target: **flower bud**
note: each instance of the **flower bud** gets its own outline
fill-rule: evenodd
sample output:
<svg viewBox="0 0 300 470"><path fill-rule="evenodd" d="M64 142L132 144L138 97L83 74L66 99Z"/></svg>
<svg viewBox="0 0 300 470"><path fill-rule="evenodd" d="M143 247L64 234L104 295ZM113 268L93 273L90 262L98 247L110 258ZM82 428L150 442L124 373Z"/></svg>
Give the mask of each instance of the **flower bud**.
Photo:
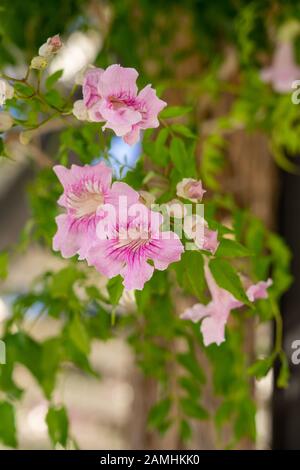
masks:
<svg viewBox="0 0 300 470"><path fill-rule="evenodd" d="M13 125L14 122L12 117L11 116L8 112L1 112L0 115L0 132L5 132L10 129Z"/></svg>
<svg viewBox="0 0 300 470"><path fill-rule="evenodd" d="M155 200L155 196L149 192L141 190L139 192L140 196L139 201L140 202L146 206L146 207L151 208L151 205L154 204Z"/></svg>
<svg viewBox="0 0 300 470"><path fill-rule="evenodd" d="M62 42L60 38L59 34L55 35L55 36L48 38L47 42L42 45L39 50L39 56L46 57L44 58L49 58L60 50L62 46Z"/></svg>
<svg viewBox="0 0 300 470"><path fill-rule="evenodd" d="M83 100L78 100L74 102L72 111L74 116L79 120L88 120L89 118L88 110L84 104Z"/></svg>
<svg viewBox="0 0 300 470"><path fill-rule="evenodd" d="M49 62L45 57L39 56L37 56L32 59L30 67L33 69L39 70L43 70L48 67Z"/></svg>
<svg viewBox="0 0 300 470"><path fill-rule="evenodd" d="M218 232L213 230L211 230L207 227L204 227L204 237L202 249L205 250L210 251L214 255L219 245L218 236Z"/></svg>
<svg viewBox="0 0 300 470"><path fill-rule="evenodd" d="M177 192L177 196L180 197L191 200L193 202L201 201L203 197L203 196L206 191L203 189L201 180L198 181L194 179L190 178L185 178L180 182L178 183L176 188Z"/></svg>
<svg viewBox="0 0 300 470"><path fill-rule="evenodd" d="M13 98L14 94L14 88L6 81L2 79L0 79L0 106L2 106L4 105L6 100L9 99Z"/></svg>
<svg viewBox="0 0 300 470"><path fill-rule="evenodd" d="M214 255L219 245L218 236L218 232L213 230L209 229L207 223L203 217L198 215L191 215L184 218L184 232L187 237L193 240L195 244L199 249L209 251Z"/></svg>

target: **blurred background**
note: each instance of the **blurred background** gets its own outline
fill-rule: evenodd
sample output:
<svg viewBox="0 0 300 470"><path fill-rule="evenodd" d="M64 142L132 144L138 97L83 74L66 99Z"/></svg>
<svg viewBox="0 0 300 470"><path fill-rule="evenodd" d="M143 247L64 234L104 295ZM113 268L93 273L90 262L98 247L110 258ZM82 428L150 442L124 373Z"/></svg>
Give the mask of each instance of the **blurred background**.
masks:
<svg viewBox="0 0 300 470"><path fill-rule="evenodd" d="M27 64L47 38L59 33L65 45L50 65L49 74L61 69L65 70L57 85L67 93L71 88L76 74L91 62L103 68L112 63L135 67L144 83L162 84L166 101L174 106L189 102L195 106L197 127L195 131L204 137L208 135L219 117L225 115L235 102L237 94L247 94L247 87L241 91L239 85L244 81L252 84L255 76L272 62L279 26L288 20L300 21L300 2L291 1L193 0L53 0L46 2L39 0L0 0L0 66L9 76L22 77L25 73ZM175 448L179 445L174 434L159 439L147 431L145 425L153 394L153 384L138 372L131 350L125 341L120 338L94 344L90 362L101 375L101 380L81 374L70 366L61 374L55 394L67 404L74 435L81 449ZM269 144L270 124L256 116L258 95L254 83L245 100L248 115L253 117L252 130L236 125L226 135L226 163L222 183L243 207L247 207L273 229L282 234L293 252L292 267L294 282L282 302L284 325L284 342L287 355L292 356L291 343L300 337L300 274L299 225L300 189L298 176L277 166ZM30 190L37 171L47 168L58 145L58 135L63 129L63 123L54 121L41 129L35 140L26 147L19 143L18 131L11 134L9 144L15 160L0 159L0 251L17 243L25 230L30 230L30 220L33 209L30 200ZM255 385L253 392L258 403L256 448L300 448L300 368L291 364L291 379L289 388L279 391L273 386L274 380L272 373ZM10 307L15 296L29 289L34 279L45 271L60 269L65 263L40 243L32 243L25 251L14 254L8 278L1 284L0 323L10 314ZM47 405L33 379L25 368L18 366L16 382L27 389L18 408L20 448L37 449L50 447L45 420ZM110 158L116 176L124 175L124 167L135 165L141 153L140 145L130 147L115 137L111 143ZM33 308L27 311L26 327L36 339L50 337L59 326L58 321L44 316L39 318ZM190 447L204 449L216 447L213 430L206 424L198 427ZM249 340L256 351L266 351L272 343L272 328L262 324ZM300 55L297 35L294 42L295 62ZM243 448L253 448L253 444L246 441L239 444ZM133 299L124 299L124 312ZM278 117L277 127L284 122L284 114ZM203 152L200 139L198 154L200 159ZM298 166L298 157L294 155L293 165Z"/></svg>

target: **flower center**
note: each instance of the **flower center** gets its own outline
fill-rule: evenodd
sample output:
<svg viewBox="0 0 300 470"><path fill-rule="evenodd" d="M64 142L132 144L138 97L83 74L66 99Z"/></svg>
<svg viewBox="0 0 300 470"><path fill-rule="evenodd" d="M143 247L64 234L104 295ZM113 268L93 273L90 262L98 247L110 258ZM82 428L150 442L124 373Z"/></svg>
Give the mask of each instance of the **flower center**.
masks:
<svg viewBox="0 0 300 470"><path fill-rule="evenodd" d="M120 231L119 236L119 240L117 248L121 248L128 247L131 251L135 252L141 247L145 246L149 242L150 238L148 231L142 229L140 230L136 228L129 228L128 230Z"/></svg>
<svg viewBox="0 0 300 470"><path fill-rule="evenodd" d="M124 101L122 101L122 100L112 96L112 97L109 98L109 101L112 106L114 110L117 110L124 107L125 105Z"/></svg>
<svg viewBox="0 0 300 470"><path fill-rule="evenodd" d="M95 214L99 206L103 204L104 198L101 190L97 182L87 181L84 185L84 190L80 191L70 191L67 196L68 207L73 210L76 218L79 218Z"/></svg>

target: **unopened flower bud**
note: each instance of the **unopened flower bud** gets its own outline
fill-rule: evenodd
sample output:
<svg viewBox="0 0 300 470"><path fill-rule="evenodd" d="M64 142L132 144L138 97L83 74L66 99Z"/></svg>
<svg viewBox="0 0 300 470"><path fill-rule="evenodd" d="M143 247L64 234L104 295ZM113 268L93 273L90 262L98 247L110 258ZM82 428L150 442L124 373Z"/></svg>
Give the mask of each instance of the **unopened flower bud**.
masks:
<svg viewBox="0 0 300 470"><path fill-rule="evenodd" d="M5 132L10 129L13 125L14 122L12 117L11 116L8 112L1 112L0 115L0 132Z"/></svg>
<svg viewBox="0 0 300 470"><path fill-rule="evenodd" d="M14 88L6 81L2 79L0 79L0 106L2 106L4 105L6 100L9 99L13 98L14 94Z"/></svg>
<svg viewBox="0 0 300 470"><path fill-rule="evenodd" d="M150 208L153 203L154 205L155 200L155 196L149 192L141 190L142 191L139 191L140 196L139 201L140 202L146 206L146 207Z"/></svg>
<svg viewBox="0 0 300 470"><path fill-rule="evenodd" d="M39 50L39 56L46 57L44 58L49 58L60 50L62 46L63 45L61 40L59 34L55 35L55 36L48 38L47 42L42 45Z"/></svg>
<svg viewBox="0 0 300 470"><path fill-rule="evenodd" d="M83 100L78 100L74 102L72 111L75 117L79 120L89 120L89 116L87 107L84 104Z"/></svg>
<svg viewBox="0 0 300 470"><path fill-rule="evenodd" d="M211 230L207 227L204 227L204 237L202 249L205 250L210 251L214 255L219 245L218 236L218 232L213 230Z"/></svg>
<svg viewBox="0 0 300 470"><path fill-rule="evenodd" d="M178 183L176 188L177 192L177 196L183 198L188 199L194 202L201 201L203 197L203 196L206 191L203 189L201 180L198 181L194 179L190 178L185 178L180 182Z"/></svg>
<svg viewBox="0 0 300 470"><path fill-rule="evenodd" d="M43 70L46 69L49 63L47 59L45 57L39 56L37 56L32 59L30 67L33 69L39 70Z"/></svg>

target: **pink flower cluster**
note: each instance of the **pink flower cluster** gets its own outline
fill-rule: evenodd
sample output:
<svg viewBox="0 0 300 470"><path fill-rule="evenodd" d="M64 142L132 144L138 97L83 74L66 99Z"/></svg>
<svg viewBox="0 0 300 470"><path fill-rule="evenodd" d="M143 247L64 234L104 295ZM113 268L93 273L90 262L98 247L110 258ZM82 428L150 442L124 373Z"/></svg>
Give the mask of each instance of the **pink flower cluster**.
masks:
<svg viewBox="0 0 300 470"><path fill-rule="evenodd" d="M57 202L66 210L56 218L57 230L53 240L53 249L60 252L65 259L78 254L79 259L85 259L89 266L93 266L102 274L109 278L122 275L125 289L143 289L144 285L152 276L155 269L164 270L172 263L180 260L184 248L177 234L169 230L162 231L163 215L148 208L151 195L142 196L123 182L112 182L112 170L102 162L94 166L87 165L83 167L73 165L68 169L60 165L53 168L65 190ZM97 68L89 68L82 77L83 99L74 103L73 113L79 119L104 123L103 129L110 128L128 144L134 144L139 140L141 130L158 127L158 114L167 104L158 98L154 89L149 84L138 93L136 82L139 73L134 69L113 65L104 70ZM202 320L201 327L205 345L222 343L225 338L225 327L231 310L244 305L228 292L217 285L210 271L206 260L205 273L208 286L211 293L211 300L207 305L197 304L183 313L181 317L196 322ZM169 203L169 216L174 217L185 217L184 230L185 236L192 240L196 248L207 251L214 255L219 245L218 231L210 230L202 215L187 215L182 201L174 200ZM195 203L200 203L205 193L201 181L185 177L176 187L177 196ZM248 300L252 302L259 298L265 298L272 280L251 285L247 291ZM46 47L59 47L58 38L53 44L48 41ZM126 199L126 211L121 203Z"/></svg>
<svg viewBox="0 0 300 470"><path fill-rule="evenodd" d="M83 81L83 100L75 101L73 111L75 116L79 119L86 119L91 121L104 122L103 129L110 128L119 136L123 137L125 142L132 145L138 141L140 137L140 131L149 128L155 128L159 126L158 113L166 106L165 102L158 98L154 89L149 84L139 92L136 83L138 73L135 69L122 67L119 65L115 64L110 66L105 70L97 68L91 68L86 71Z"/></svg>
<svg viewBox="0 0 300 470"><path fill-rule="evenodd" d="M65 189L58 202L66 211L56 217L57 231L53 240L53 249L60 252L65 259L79 254L79 259L85 259L89 266L93 266L102 274L109 278L119 275L123 276L123 284L126 289L143 289L144 285L152 276L155 269L164 270L172 263L180 260L184 248L177 234L169 230L162 231L163 217L159 212L155 212L141 202L140 194L123 182L112 182L112 170L102 162L93 166L87 165L82 167L75 165L68 169L60 165L55 166L54 171ZM206 260L205 269L205 276L212 298L208 305L196 304L184 312L181 317L196 322L202 320L201 328L205 345L222 343L225 338L225 327L231 310L243 306L242 302L236 299L228 292L217 285L210 271ZM273 281L269 280L250 286L246 292L250 302L267 297L267 289ZM198 247L214 254L218 246L217 232L210 230L204 225L204 241ZM185 232L190 238L194 238L197 247L197 237L191 227L204 221L191 217ZM201 198L203 191L201 182L197 182L197 198ZM195 197L195 182L193 182L193 192L190 196ZM184 182L185 191L191 188ZM126 203L125 211L123 205L124 199Z"/></svg>
<svg viewBox="0 0 300 470"><path fill-rule="evenodd" d="M211 294L211 301L206 305L198 303L184 311L180 318L191 320L196 323L202 320L201 329L205 346L215 343L218 345L225 341L225 327L231 310L244 306L243 303L235 298L232 294L218 286L215 281L206 262L205 267L205 275L207 284ZM246 293L249 301L253 302L258 299L267 298L267 288L272 285L272 280L268 279L267 281L262 281L252 285L248 288Z"/></svg>
<svg viewBox="0 0 300 470"><path fill-rule="evenodd" d="M119 274L124 277L124 286L128 289L142 289L145 282L151 278L155 268L163 271L171 263L179 260L183 251L183 246L177 235L172 232L162 232L160 227L163 221L161 214L153 212L139 202L139 194L126 184L121 182L112 183L112 170L102 162L96 165L80 167L73 164L70 170L60 165L53 168L64 188L64 191L58 202L67 212L57 216L56 221L58 228L53 240L53 249L60 252L66 258L79 254L80 259L85 259L101 273L111 278ZM110 211L106 208L115 207L117 213L120 200L125 199L129 209L134 206L135 212L122 214L116 219L110 217ZM149 264L150 259L153 264Z"/></svg>

